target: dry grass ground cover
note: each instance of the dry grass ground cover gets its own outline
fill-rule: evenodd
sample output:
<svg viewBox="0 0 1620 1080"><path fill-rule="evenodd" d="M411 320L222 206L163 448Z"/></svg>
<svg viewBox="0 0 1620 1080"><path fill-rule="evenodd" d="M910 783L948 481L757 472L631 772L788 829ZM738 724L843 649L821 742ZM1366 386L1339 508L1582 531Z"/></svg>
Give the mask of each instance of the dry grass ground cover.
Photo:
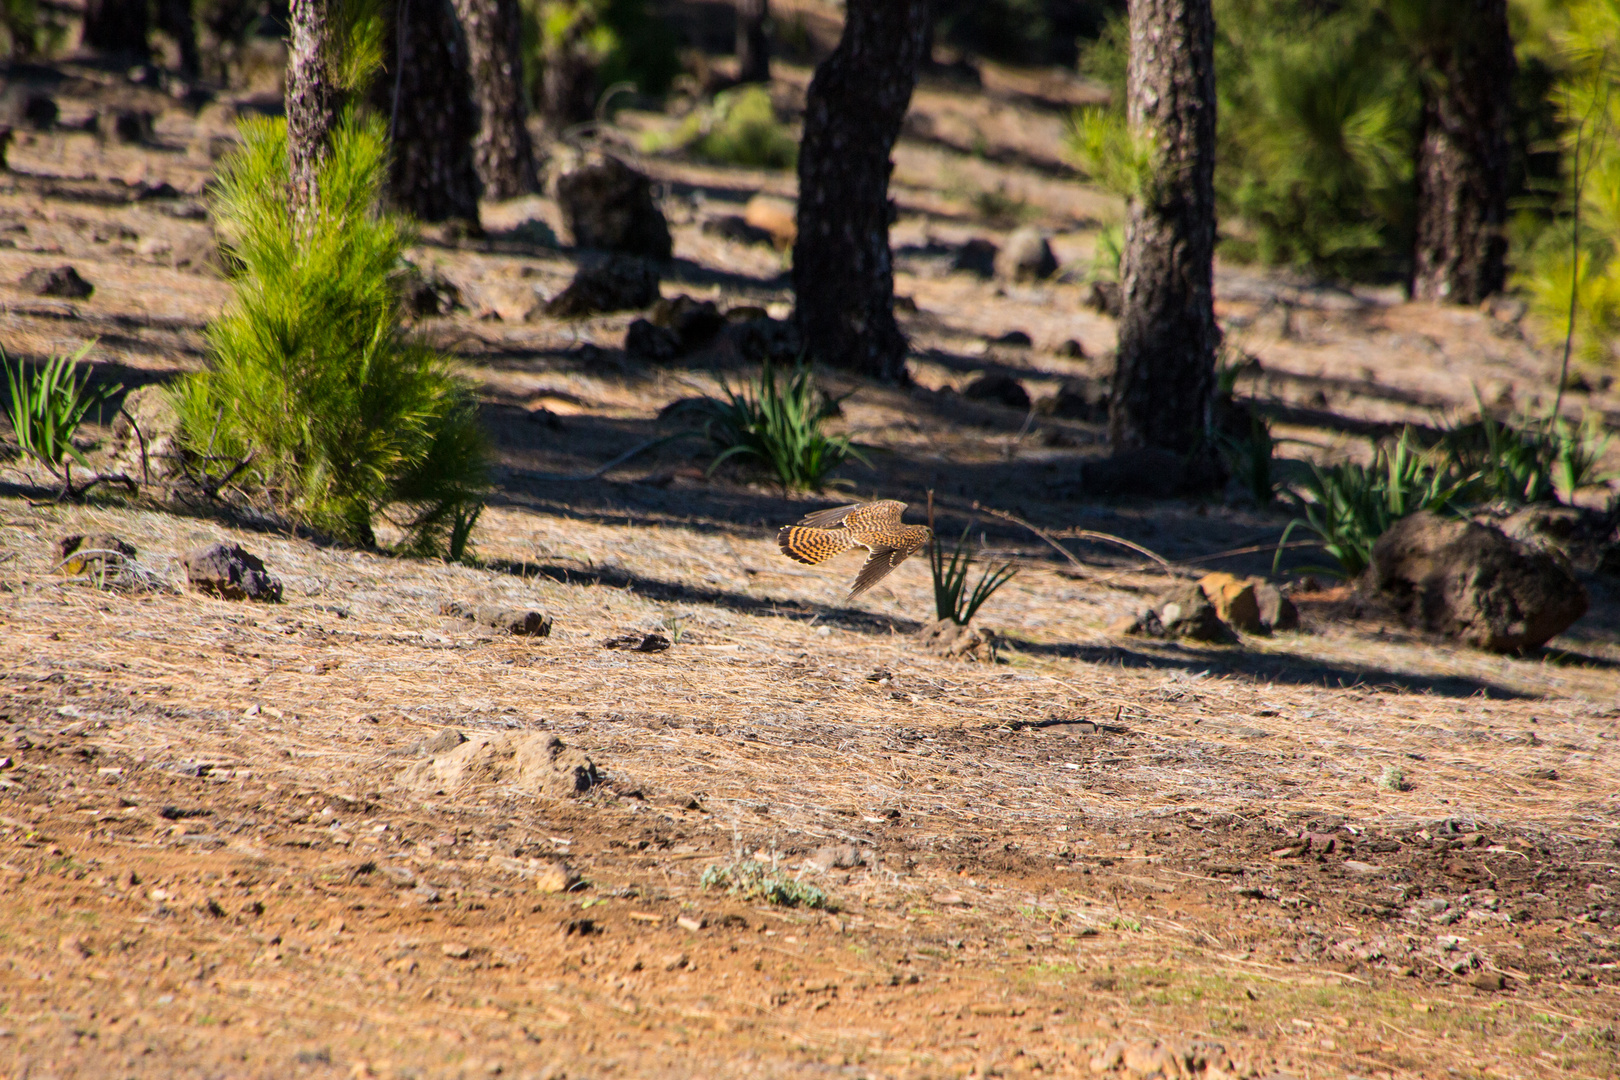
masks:
<svg viewBox="0 0 1620 1080"><path fill-rule="evenodd" d="M13 457L0 470L0 1071L9 1076L673 1077L1090 1075L1094 1065L1149 1076L1172 1048L1204 1075L1609 1077L1619 1068L1620 662L1613 595L1594 581L1594 612L1538 656L1511 659L1457 650L1359 615L1339 592L1299 592L1304 630L1209 648L1112 638L1103 629L1167 583L1130 553L1069 538L1081 569L1007 522L983 517L973 533L1021 569L978 618L1005 636L999 664L942 660L911 638L934 614L926 560L911 559L853 607L841 603L852 566L800 567L776 553L774 529L832 500L785 496L741 469L705 478L697 441L664 444L597 478L582 478L637 443L673 431L658 412L743 371L719 351L655 369L623 357L624 315L558 323L533 313L570 278L573 254L523 240L522 221L556 212L542 197L489 208L485 239L427 241L415 255L460 286L467 310L421 324L478 382L499 465L470 566L394 559L320 542L213 507L178 514L145 504L56 505ZM1077 497L1078 463L1101 451L1099 427L961 398L980 372L1011 373L1039 395L1106 370L1113 323L1085 309L1078 279L1024 287L950 273L945 242L1006 233L974 218L940 168L1003 170L1069 263L1086 258L1107 201L1033 162L1052 87L992 72L985 95L929 85L900 157L899 292L914 298L915 391L852 384L834 423L873 459L839 469L860 497L939 498L943 530L955 536L981 501L1050 529L1117 532L1192 568L1264 570L1285 517L1241 501L1103 504ZM196 202L228 113L162 114L155 146L128 148L60 132L20 139L0 183L0 325L9 354L34 359L97 339L98 377L135 387L200 365L202 327L228 293L199 259L209 231ZM1380 424L1436 421L1482 395L1531 402L1553 363L1505 321L1226 270L1221 300L1230 335L1263 365L1246 387L1315 455L1359 454ZM766 306L789 302L780 255L701 231L758 187L757 175L656 159L677 244L664 291ZM555 736L594 760L604 782L575 800L547 800L495 783L441 791L407 783L407 771L453 743L446 733ZM186 591L178 557L216 539L242 543L284 582L284 604L238 605ZM107 590L57 571L56 542L69 533L112 533L134 544L157 589ZM702 886L704 872L748 859L829 896L826 908L771 905ZM544 610L556 620L548 638L517 638L440 612L445 601ZM69 262L97 288L84 302L31 298L12 285L32 268ZM957 145L962 122L1017 134L1005 153ZM66 114L111 93L87 75L59 95ZM658 632L673 642L660 653L604 648L604 640ZM1614 411L1614 393L1595 385L1572 400ZM1010 328L1031 334L1033 349L987 342ZM179 195L130 201L159 181ZM558 893L558 860L580 880ZM1072 337L1092 359L1059 355Z"/></svg>

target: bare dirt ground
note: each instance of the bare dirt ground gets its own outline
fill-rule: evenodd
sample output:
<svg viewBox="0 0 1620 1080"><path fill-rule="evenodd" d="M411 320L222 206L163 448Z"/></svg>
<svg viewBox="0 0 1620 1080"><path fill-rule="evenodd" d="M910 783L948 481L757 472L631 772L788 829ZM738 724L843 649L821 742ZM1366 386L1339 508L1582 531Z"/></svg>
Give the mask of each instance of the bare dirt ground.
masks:
<svg viewBox="0 0 1620 1080"><path fill-rule="evenodd" d="M143 504L54 505L13 454L0 469L0 1076L528 1077L1198 1075L1608 1077L1620 1070L1620 647L1612 588L1593 580L1593 613L1535 657L1488 657L1357 617L1331 593L1301 594L1303 631L1208 648L1110 638L1102 629L1166 583L1160 571L1070 538L1083 570L1003 521L978 525L1022 570L980 616L1008 637L999 664L942 660L909 636L933 615L927 564L913 559L852 608L844 566L801 568L775 553L774 529L827 500L785 496L739 472L706 479L692 443L667 445L594 480L577 478L659 432L659 409L739 373L723 354L650 369L619 351L629 314L560 324L532 314L572 273L572 252L534 245L519 225L556 209L540 197L486 209L487 238L425 241L417 256L460 285L468 311L423 325L479 382L500 468L472 567L391 558L332 546L221 511L174 512ZM1017 375L1037 398L1066 378L1104 375L1113 323L1083 307L1083 270L1110 201L1060 173L1056 76L989 71L982 91L929 82L896 155L898 292L912 298L915 392L830 379L873 466L842 469L858 497L939 498L945 528L961 529L979 500L1054 530L1103 529L1152 547L1182 567L1264 571L1286 516L1242 500L1098 503L1078 492L1077 463L1102 451L1099 427L964 401L954 393L983 370ZM92 68L68 66L47 83L69 126L130 97L160 114L152 141L131 146L68 130L19 136L0 182L0 326L8 355L37 358L94 340L98 377L133 387L195 369L229 286L210 270L203 186L246 101L223 98L194 115ZM1365 454L1367 433L1457 415L1475 400L1544 401L1555 359L1512 321L1222 267L1219 304L1230 341L1262 362L1242 389L1277 419L1291 455ZM791 195L791 178L653 158L677 241L664 291L767 306L790 303L782 256L701 230L760 190ZM443 731L552 733L592 758L606 779L582 798L550 801L487 783L441 793L403 782ZM1077 274L1041 286L1001 285L950 271L946 244L1007 232L974 216L973 190L1010 192ZM235 605L182 591L175 559L198 542L239 540L284 580L284 604ZM109 531L133 543L164 589L109 592L57 572L57 539ZM828 893L824 910L752 903L700 885L704 870L750 856ZM548 639L511 638L438 613L448 599L542 608L556 619ZM14 286L27 270L66 262L97 287L87 301L42 300ZM672 648L650 655L602 648L610 636L679 630ZM1595 377L1566 407L1613 414L1620 400ZM853 865L818 870L806 861L829 844L853 845ZM544 890L554 859L582 876L573 892ZM809 71L783 65L780 96L801 92ZM1009 328L1030 333L1033 349L989 344Z"/></svg>

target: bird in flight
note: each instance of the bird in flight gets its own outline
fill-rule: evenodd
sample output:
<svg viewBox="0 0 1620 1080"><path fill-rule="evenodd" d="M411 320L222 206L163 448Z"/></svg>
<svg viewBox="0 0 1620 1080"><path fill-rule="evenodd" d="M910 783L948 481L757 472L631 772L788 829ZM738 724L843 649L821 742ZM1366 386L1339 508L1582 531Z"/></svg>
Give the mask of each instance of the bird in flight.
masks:
<svg viewBox="0 0 1620 1080"><path fill-rule="evenodd" d="M892 499L823 510L804 517L800 523L779 530L778 542L783 554L801 563L816 565L853 548L862 547L869 551L869 558L857 576L846 600L852 599L870 588L932 539L932 531L926 526L904 525L900 518L907 504Z"/></svg>

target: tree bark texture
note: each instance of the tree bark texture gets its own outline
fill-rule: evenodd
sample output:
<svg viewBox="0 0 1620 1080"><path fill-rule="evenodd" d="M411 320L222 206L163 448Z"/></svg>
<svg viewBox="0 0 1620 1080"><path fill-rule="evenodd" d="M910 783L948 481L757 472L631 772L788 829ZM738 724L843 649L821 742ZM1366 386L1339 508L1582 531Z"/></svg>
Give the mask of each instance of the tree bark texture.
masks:
<svg viewBox="0 0 1620 1080"><path fill-rule="evenodd" d="M932 11L932 0L848 0L841 40L832 54L818 66L809 88L798 164L799 196L792 276L796 297L795 320L812 358L887 381L905 382L906 340L893 315L893 272L888 230L894 213L887 190L892 168L890 155L916 82Z"/></svg>
<svg viewBox="0 0 1620 1080"><path fill-rule="evenodd" d="M736 52L738 64L738 81L744 83L761 83L770 81L770 67L768 43L765 29L768 16L768 0L736 0L737 27L736 38Z"/></svg>
<svg viewBox="0 0 1620 1080"><path fill-rule="evenodd" d="M1182 454L1206 453L1214 386L1214 354L1219 340L1213 312L1212 265L1215 236L1214 164L1216 123L1211 0L1131 0L1129 14L1128 116L1133 133L1150 141L1153 167L1144 191L1130 200L1122 275L1122 307L1109 419L1110 442L1115 453L1154 447Z"/></svg>
<svg viewBox="0 0 1620 1080"><path fill-rule="evenodd" d="M532 143L525 123L527 111L523 90L523 65L520 50L520 15L517 0L456 0L456 8L465 36L473 91L479 115L478 133L474 145L474 162L485 198L508 199L528 194L538 188Z"/></svg>
<svg viewBox="0 0 1620 1080"><path fill-rule="evenodd" d="M389 191L394 205L425 222L460 220L477 229L479 186L472 147L478 130L478 112L473 100L467 47L450 0L401 0L394 9L390 38L394 45L390 61L376 84L386 103L393 148Z"/></svg>
<svg viewBox="0 0 1620 1080"><path fill-rule="evenodd" d="M335 123L335 89L330 76L329 56L332 46L326 0L291 0L289 53L284 99L287 127L290 207L296 226L307 228L318 201L319 170L329 155L331 133Z"/></svg>
<svg viewBox="0 0 1620 1080"><path fill-rule="evenodd" d="M1417 209L1411 288L1414 299L1474 305L1505 286L1506 223L1510 165L1509 130L1515 57L1508 24L1507 0L1458 0L1456 13L1434 44L1425 51L1423 130L1416 167Z"/></svg>
<svg viewBox="0 0 1620 1080"><path fill-rule="evenodd" d="M145 60L151 55L148 41L149 21L147 0L88 0L83 21L81 39L83 46L101 53L136 60Z"/></svg>

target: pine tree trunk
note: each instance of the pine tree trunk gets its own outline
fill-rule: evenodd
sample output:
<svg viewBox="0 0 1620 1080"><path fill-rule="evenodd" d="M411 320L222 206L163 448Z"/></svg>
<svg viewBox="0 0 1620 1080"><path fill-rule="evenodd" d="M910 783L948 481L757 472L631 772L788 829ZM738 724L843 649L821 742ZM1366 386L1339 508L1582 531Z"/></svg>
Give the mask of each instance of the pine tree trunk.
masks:
<svg viewBox="0 0 1620 1080"><path fill-rule="evenodd" d="M393 43L391 61L375 83L389 118L393 149L390 182L391 199L397 207L426 222L460 221L477 230L479 186L472 149L478 129L478 113L473 101L466 46L450 0L404 0L396 6L388 40Z"/></svg>
<svg viewBox="0 0 1620 1080"><path fill-rule="evenodd" d="M932 10L932 0L848 0L840 45L817 68L809 88L798 164L799 196L792 276L796 297L796 321L810 357L887 381L907 382L904 361L907 343L893 315L893 273L888 231L894 212L887 190L892 167L890 155L915 85Z"/></svg>
<svg viewBox="0 0 1620 1080"><path fill-rule="evenodd" d="M81 39L83 46L103 54L119 56L133 60L146 60L150 55L148 40L149 24L147 0L88 0L83 21Z"/></svg>
<svg viewBox="0 0 1620 1080"><path fill-rule="evenodd" d="M1515 59L1507 18L1507 0L1463 0L1443 42L1427 50L1422 134L1416 169L1418 212L1410 293L1416 299L1474 305L1504 287L1510 153L1508 141Z"/></svg>
<svg viewBox="0 0 1620 1080"><path fill-rule="evenodd" d="M761 83L770 81L770 62L765 26L768 15L768 0L736 0L737 23L736 52L738 63L738 81L744 83Z"/></svg>
<svg viewBox="0 0 1620 1080"><path fill-rule="evenodd" d="M1216 126L1211 0L1131 0L1129 19L1128 113L1132 131L1151 141L1153 166L1146 190L1130 200L1122 275L1122 307L1109 419L1109 439L1115 454L1152 447L1194 457L1206 455L1214 385L1214 353L1219 340L1213 312L1212 267L1215 232L1213 176Z"/></svg>
<svg viewBox="0 0 1620 1080"><path fill-rule="evenodd" d="M472 85L479 114L478 134L474 144L474 164L486 198L505 199L526 195L538 187L532 145L525 122L527 110L523 92L523 65L520 50L520 15L517 0L456 0L456 9L465 33Z"/></svg>
<svg viewBox="0 0 1620 1080"><path fill-rule="evenodd" d="M330 135L335 122L335 90L329 78L328 57L331 47L326 0L292 0L290 11L290 37L284 101L287 123L290 205L294 221L306 228L317 204L319 169L328 156Z"/></svg>

